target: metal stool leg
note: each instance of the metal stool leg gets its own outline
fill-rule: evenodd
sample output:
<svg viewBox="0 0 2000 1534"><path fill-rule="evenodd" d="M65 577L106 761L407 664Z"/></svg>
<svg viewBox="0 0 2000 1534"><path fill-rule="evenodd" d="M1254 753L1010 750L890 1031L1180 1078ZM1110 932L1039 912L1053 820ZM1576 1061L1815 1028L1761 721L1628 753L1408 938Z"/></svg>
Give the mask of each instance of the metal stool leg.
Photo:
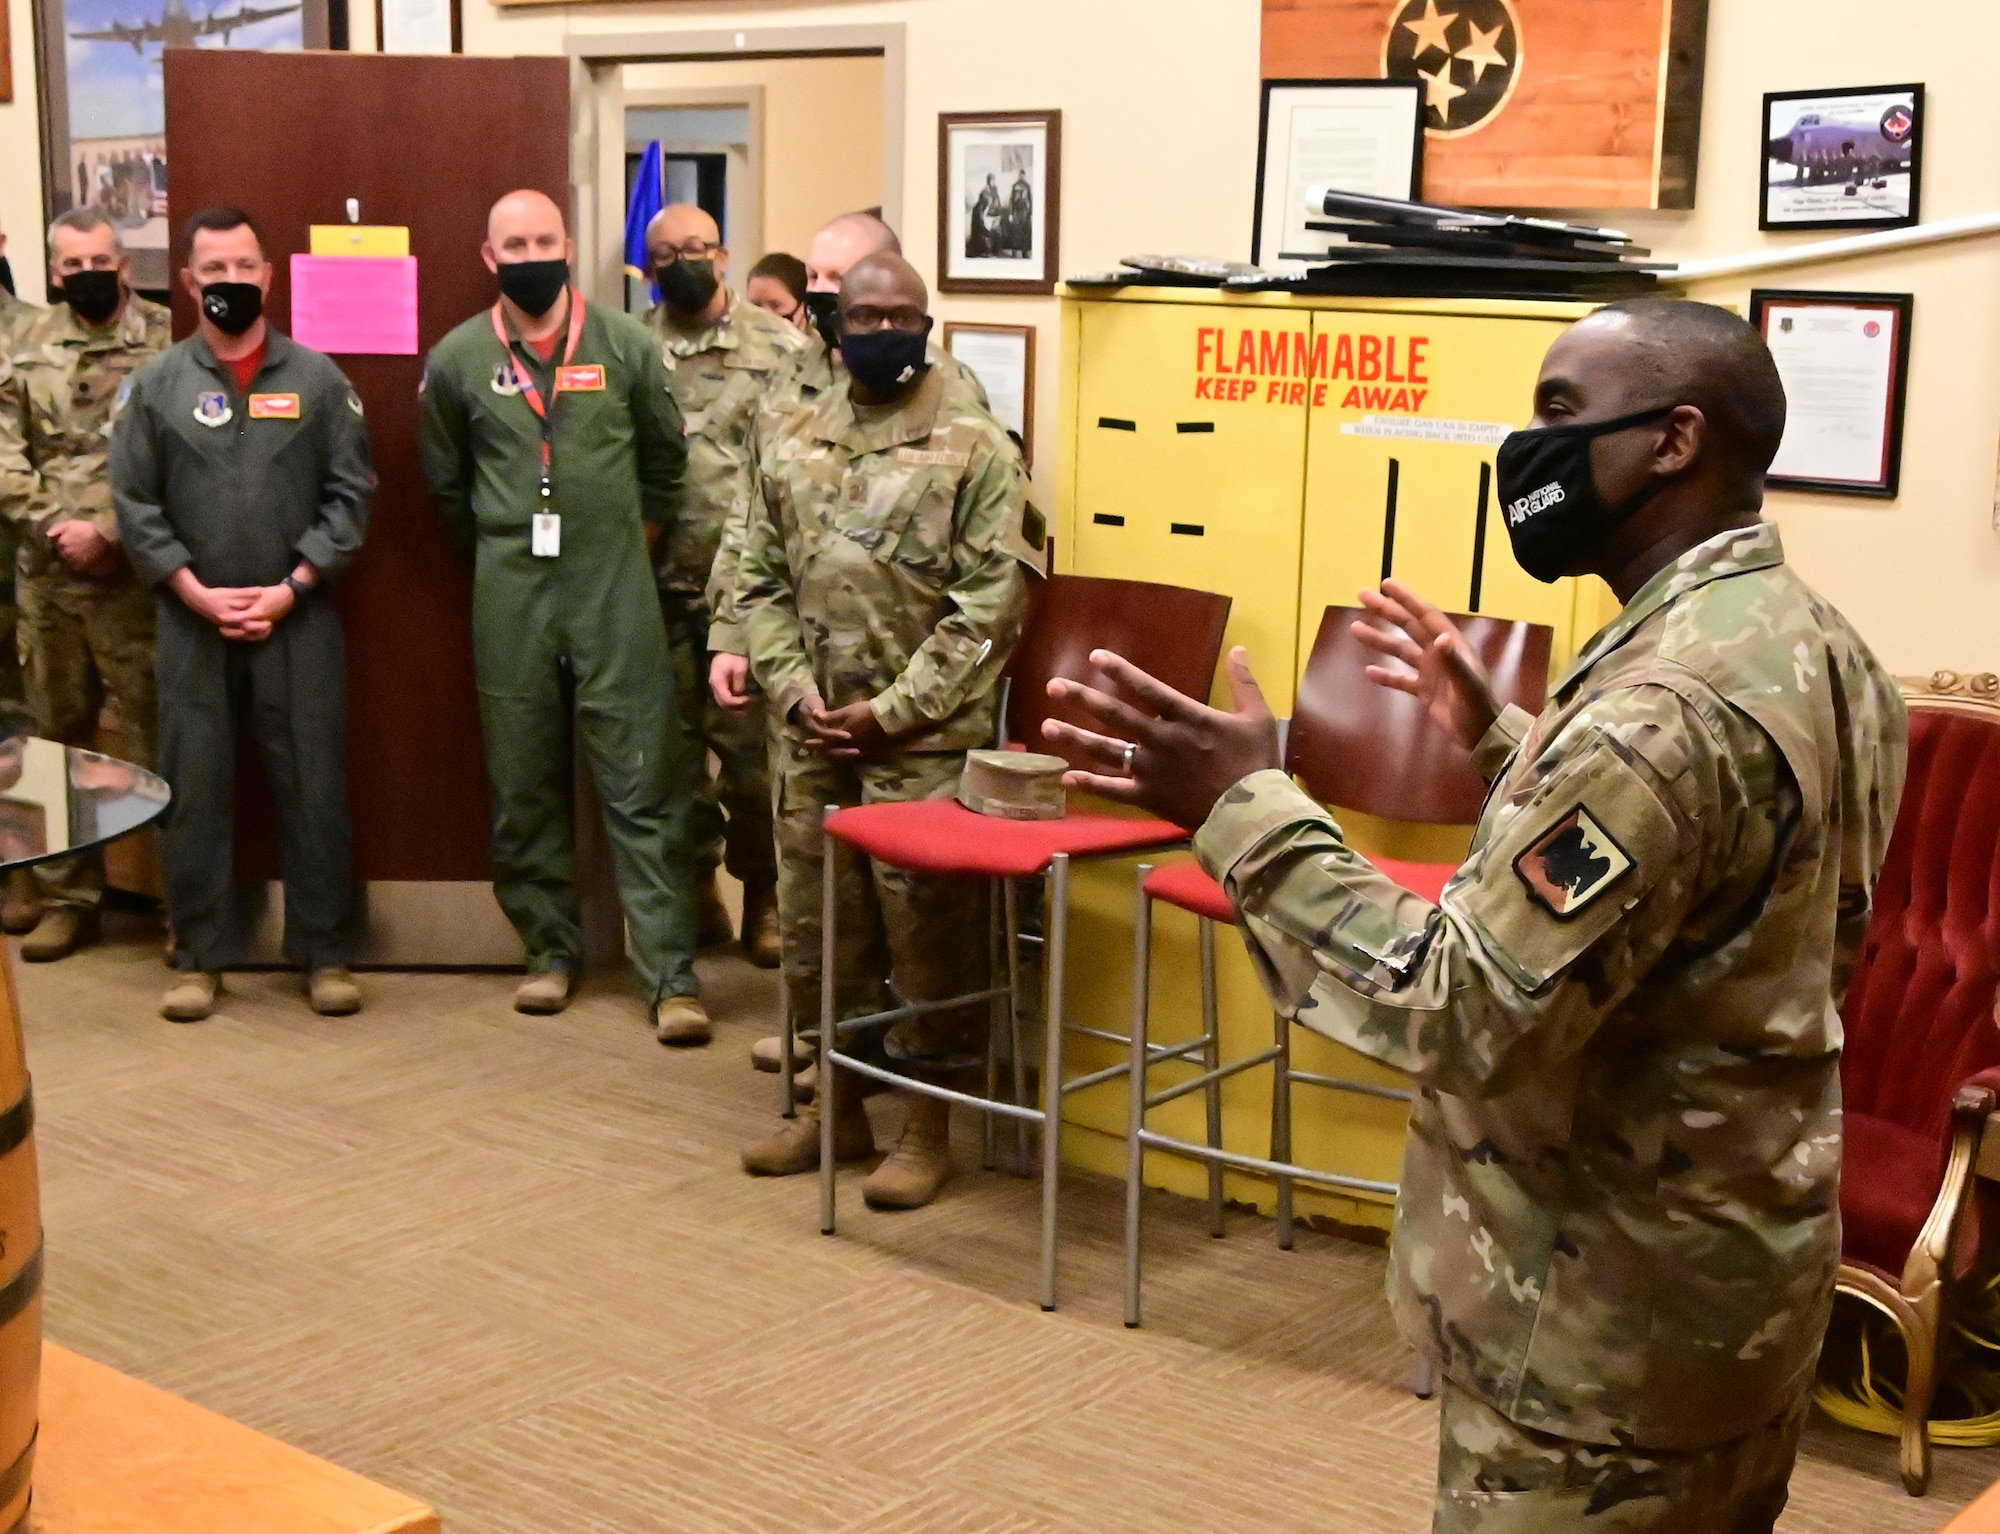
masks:
<svg viewBox="0 0 2000 1534"><path fill-rule="evenodd" d="M998 1097L998 1056L1004 1024L1006 998L996 996L989 1003L989 1021L984 1074L984 1094L989 1103ZM1000 945L1002 941L1000 880L990 880L988 891L989 986L996 984L1001 967ZM983 1137L982 1166L989 1173L996 1167L997 1115L989 1109L983 1114Z"/></svg>
<svg viewBox="0 0 2000 1534"><path fill-rule="evenodd" d="M1017 1106L1027 1106L1026 1069L1021 1030L1022 976L1018 884L1012 878L1003 880L1004 921L1010 993L1007 999L1012 1085L1012 1102ZM1025 1178L1030 1172L1027 1120L1015 1117L1016 1173Z"/></svg>
<svg viewBox="0 0 2000 1534"><path fill-rule="evenodd" d="M816 1094L819 1107L821 1152L820 1178L822 1234L832 1235L836 1228L835 1157L837 1098L831 1054L839 1045L835 998L836 964L836 845L824 827L834 811L830 806L822 812L822 971L820 987L820 1019Z"/></svg>
<svg viewBox="0 0 2000 1534"><path fill-rule="evenodd" d="M1151 908L1144 886L1152 866L1141 863L1136 870L1134 994L1128 1073L1128 1131L1124 1249L1124 1324L1132 1329L1141 1325L1141 1255L1144 1146L1141 1137L1145 1122L1148 1087L1147 1056L1150 966Z"/></svg>
<svg viewBox="0 0 2000 1534"><path fill-rule="evenodd" d="M1051 863L1051 911L1044 949L1047 991L1042 1099L1042 1174L1041 1306L1045 1312L1056 1309L1056 1249L1062 1107L1063 1098L1062 1065L1069 870L1069 857L1058 853Z"/></svg>
<svg viewBox="0 0 2000 1534"><path fill-rule="evenodd" d="M1271 1160L1286 1165L1293 1160L1291 1101L1292 1077L1289 1052L1290 1042L1289 1021L1281 1015L1274 1014L1276 1043L1272 1097ZM1293 1179L1280 1175L1277 1179L1277 1237L1280 1250L1291 1250L1293 1245Z"/></svg>
<svg viewBox="0 0 2000 1534"><path fill-rule="evenodd" d="M1215 924L1207 918L1198 918L1200 945L1202 1020L1205 1042L1202 1057L1204 1072L1214 1072L1220 1066ZM1225 1235L1224 1210L1224 1170L1220 1162L1210 1160L1207 1165L1211 1236L1220 1239ZM1222 1144L1222 1114L1221 1081L1217 1079L1209 1082L1205 1088L1207 1143L1211 1149L1220 1149Z"/></svg>
<svg viewBox="0 0 2000 1534"><path fill-rule="evenodd" d="M1412 1386L1413 1394L1419 1399L1430 1400L1435 1393L1435 1368L1433 1360L1428 1354L1419 1353L1416 1358L1413 1371Z"/></svg>
<svg viewBox="0 0 2000 1534"><path fill-rule="evenodd" d="M796 1023L789 986L781 976L782 1018L780 1040L782 1053L780 1068L780 1100L781 1116L787 1119L796 1118L796 1099L794 1054L796 1035Z"/></svg>

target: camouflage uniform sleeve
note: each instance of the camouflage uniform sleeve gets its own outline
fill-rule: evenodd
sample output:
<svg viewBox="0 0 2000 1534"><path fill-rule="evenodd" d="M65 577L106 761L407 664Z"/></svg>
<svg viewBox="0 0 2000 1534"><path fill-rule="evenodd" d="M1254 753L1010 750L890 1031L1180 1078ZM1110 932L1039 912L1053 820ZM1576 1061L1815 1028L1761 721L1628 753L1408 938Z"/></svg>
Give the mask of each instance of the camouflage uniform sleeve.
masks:
<svg viewBox="0 0 2000 1534"><path fill-rule="evenodd" d="M1026 484L1016 454L991 446L975 460L959 490L955 512L952 578L944 594L946 613L892 684L870 702L886 733L898 736L950 718L997 682L1019 638L1028 608L1028 572L1041 573L1040 559L1023 530L1027 515Z"/></svg>
<svg viewBox="0 0 2000 1534"><path fill-rule="evenodd" d="M475 540L476 524L471 502L475 473L472 460L470 427L451 365L435 352L428 358L419 391L419 452L421 469L451 533L460 544L469 547Z"/></svg>
<svg viewBox="0 0 2000 1534"><path fill-rule="evenodd" d="M707 644L708 652L748 655L748 636L738 596L742 557L749 530L752 507L760 503L762 492L761 459L763 433L753 420L747 451L748 471L740 481L744 488L726 512L720 540L704 594L710 615Z"/></svg>
<svg viewBox="0 0 2000 1534"><path fill-rule="evenodd" d="M0 514L12 522L28 524L47 510L39 475L30 456L28 435L30 418L25 385L7 353L0 351Z"/></svg>
<svg viewBox="0 0 2000 1534"><path fill-rule="evenodd" d="M1280 1010L1342 1043L1459 1097L1487 1097L1511 1090L1525 1074L1575 1055L1639 983L1707 897L1750 901L1777 855L1775 792L1783 761L1772 746L1743 763L1672 690L1646 686L1609 695L1579 712L1531 765L1515 767L1490 835L1433 905L1392 882L1346 844L1338 824L1279 771L1255 774L1227 793L1196 838L1196 853L1236 901L1255 963Z"/></svg>
<svg viewBox="0 0 2000 1534"><path fill-rule="evenodd" d="M165 476L159 460L156 424L145 397L148 380L163 364L157 360L133 376L124 387L129 392L112 425L109 461L109 478L121 536L130 562L140 579L149 586L158 585L193 561L164 508Z"/></svg>
<svg viewBox="0 0 2000 1534"><path fill-rule="evenodd" d="M1518 705L1507 704L1474 749L1472 759L1484 780L1490 784L1498 778L1506 763L1525 740L1534 718Z"/></svg>
<svg viewBox="0 0 2000 1534"><path fill-rule="evenodd" d="M771 480L760 472L756 479L760 489L745 508L743 537L732 614L740 622L755 679L781 720L787 719L798 701L818 691L800 623L782 529L774 503L775 497Z"/></svg>

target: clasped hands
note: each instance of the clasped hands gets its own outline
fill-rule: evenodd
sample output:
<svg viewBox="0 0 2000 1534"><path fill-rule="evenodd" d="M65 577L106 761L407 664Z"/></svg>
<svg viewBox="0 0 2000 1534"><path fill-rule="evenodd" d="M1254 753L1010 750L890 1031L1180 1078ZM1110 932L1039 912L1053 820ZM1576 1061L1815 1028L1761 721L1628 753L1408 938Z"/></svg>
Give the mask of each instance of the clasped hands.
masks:
<svg viewBox="0 0 2000 1534"><path fill-rule="evenodd" d="M188 607L218 628L225 640L259 642L268 639L276 623L291 612L298 599L290 586L282 583L272 586L229 588L205 586L184 567L173 579L174 589Z"/></svg>
<svg viewBox="0 0 2000 1534"><path fill-rule="evenodd" d="M1236 647L1225 660L1231 707L1221 711L1177 692L1109 650L1092 651L1090 661L1141 706L1065 678L1048 682L1049 697L1076 705L1100 728L1094 730L1053 719L1043 722L1044 738L1090 766L1065 772L1066 784L1140 807L1180 827L1198 829L1229 790L1253 772L1283 766L1277 724L1251 671L1246 650ZM1441 611L1393 579L1359 598L1378 623L1354 622L1353 635L1383 660L1365 668L1370 681L1418 697L1433 720L1470 751L1498 716L1499 706L1486 670L1460 632Z"/></svg>
<svg viewBox="0 0 2000 1534"><path fill-rule="evenodd" d="M103 579L115 574L122 561L122 551L119 544L90 521L79 519L59 521L49 528L47 536L56 554L71 570L90 578Z"/></svg>

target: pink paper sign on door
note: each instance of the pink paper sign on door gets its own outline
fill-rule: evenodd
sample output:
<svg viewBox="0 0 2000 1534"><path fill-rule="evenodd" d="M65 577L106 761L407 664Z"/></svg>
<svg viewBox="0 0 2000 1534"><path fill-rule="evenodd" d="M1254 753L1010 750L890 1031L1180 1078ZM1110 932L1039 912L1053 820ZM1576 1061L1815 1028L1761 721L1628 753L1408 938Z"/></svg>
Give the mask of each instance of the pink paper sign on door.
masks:
<svg viewBox="0 0 2000 1534"><path fill-rule="evenodd" d="M291 258L292 335L299 343L328 354L414 355L419 351L416 257L317 256L295 253Z"/></svg>

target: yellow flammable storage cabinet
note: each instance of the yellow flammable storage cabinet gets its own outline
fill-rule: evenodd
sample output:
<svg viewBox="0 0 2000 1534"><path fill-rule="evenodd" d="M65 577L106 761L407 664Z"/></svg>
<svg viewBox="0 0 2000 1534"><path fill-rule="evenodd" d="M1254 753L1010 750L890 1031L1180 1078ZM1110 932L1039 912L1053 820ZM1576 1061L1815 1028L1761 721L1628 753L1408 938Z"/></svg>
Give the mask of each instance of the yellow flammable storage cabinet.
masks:
<svg viewBox="0 0 2000 1534"><path fill-rule="evenodd" d="M1227 643L1244 645L1273 708L1286 714L1324 612L1392 573L1447 609L1527 619L1552 626L1557 672L1617 607L1599 581L1538 584L1513 562L1493 482L1493 453L1505 432L1528 422L1540 360L1561 328L1590 309L1578 303L1225 295L1216 290L1133 287L1112 292L1063 290L1063 479L1057 494L1057 567L1064 572L1169 583L1226 593L1234 599ZM1069 1010L1076 1021L1122 1032L1131 1017L1133 862L1084 865L1073 882L1073 939ZM1294 1088L1294 1153L1302 1163L1390 1182L1400 1169L1404 1110L1394 1101ZM1155 910L1151 1029L1162 1042L1194 1037L1200 1026L1195 919L1164 906ZM1218 933L1224 1059L1267 1048L1274 1022L1236 935ZM1115 1081L1072 1099L1065 1149L1081 1164L1122 1176L1127 1088ZM1362 849L1410 858L1457 859L1465 850L1463 828L1409 828L1343 814L1343 825ZM1269 1154L1270 1071L1233 1077L1224 1087L1224 1144L1252 1156ZM1301 1069L1395 1085L1394 1074L1298 1028L1294 1059ZM1299 1209L1348 1223L1387 1226L1388 1202L1301 1191ZM1198 1142L1205 1133L1199 1092L1155 1111L1152 1126ZM1206 1187L1205 1171L1181 1159L1149 1154L1147 1180L1193 1195ZM1124 1051L1079 1040L1069 1044L1073 1073L1119 1062ZM1274 1191L1264 1181L1230 1173L1230 1197L1270 1209Z"/></svg>

